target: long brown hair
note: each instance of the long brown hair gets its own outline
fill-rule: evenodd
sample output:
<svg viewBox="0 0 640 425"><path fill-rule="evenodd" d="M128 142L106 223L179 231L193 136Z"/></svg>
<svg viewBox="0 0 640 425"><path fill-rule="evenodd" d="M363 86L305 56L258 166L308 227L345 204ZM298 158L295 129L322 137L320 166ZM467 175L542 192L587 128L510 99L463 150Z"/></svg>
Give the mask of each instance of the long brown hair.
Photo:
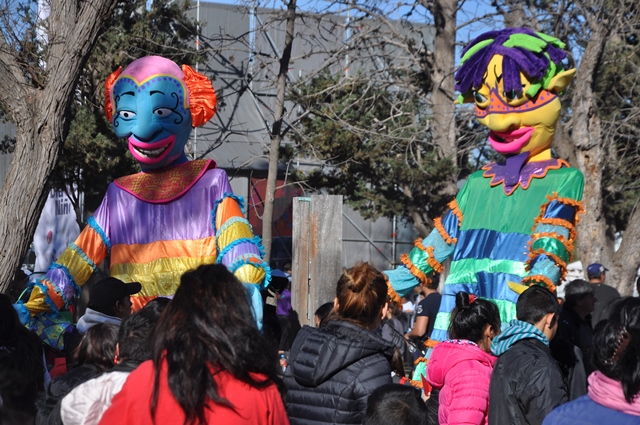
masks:
<svg viewBox="0 0 640 425"><path fill-rule="evenodd" d="M355 323L364 328L373 329L378 325L381 319L380 312L387 301L387 283L383 274L367 262L355 264L352 268L344 270L337 284L336 297L338 301L337 316L341 319Z"/></svg>
<svg viewBox="0 0 640 425"><path fill-rule="evenodd" d="M154 423L162 423L162 418L155 417L159 396L161 365L166 361L169 389L185 414L185 424L206 423L206 413L209 401L234 408L230 402L221 396L219 388L212 374L212 369L228 371L237 379L255 388L264 388L278 381L276 367L278 355L258 329L244 287L224 265L204 265L183 274L178 288L173 299L165 309L155 329L153 351L155 375L151 404L151 412Z"/></svg>

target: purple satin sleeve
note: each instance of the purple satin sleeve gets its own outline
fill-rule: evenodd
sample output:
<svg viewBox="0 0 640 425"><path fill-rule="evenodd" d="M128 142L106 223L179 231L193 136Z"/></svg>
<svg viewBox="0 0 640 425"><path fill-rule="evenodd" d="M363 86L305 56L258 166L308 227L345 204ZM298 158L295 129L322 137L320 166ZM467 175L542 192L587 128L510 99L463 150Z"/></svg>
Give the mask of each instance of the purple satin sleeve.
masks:
<svg viewBox="0 0 640 425"><path fill-rule="evenodd" d="M49 279L56 284L65 301L68 302L77 294L76 288L77 286L72 283L71 278L68 274L67 271L54 265L54 266L49 269L45 277Z"/></svg>
<svg viewBox="0 0 640 425"><path fill-rule="evenodd" d="M250 242L243 242L237 245L236 245L224 254L221 263L227 267L228 267L233 263L244 255L249 253L253 254L260 255L260 251L254 243Z"/></svg>

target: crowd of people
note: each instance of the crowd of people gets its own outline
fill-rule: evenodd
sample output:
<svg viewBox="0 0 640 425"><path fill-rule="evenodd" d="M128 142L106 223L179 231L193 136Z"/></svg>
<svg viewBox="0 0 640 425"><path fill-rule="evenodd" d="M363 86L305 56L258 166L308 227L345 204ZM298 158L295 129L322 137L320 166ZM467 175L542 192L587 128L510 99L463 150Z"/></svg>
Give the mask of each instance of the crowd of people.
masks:
<svg viewBox="0 0 640 425"><path fill-rule="evenodd" d="M107 278L97 282L91 293L87 311L65 337L67 352L52 357L36 335L21 325L10 295L0 295L0 424L251 424L365 424L369 425L440 424L640 424L640 298L608 296L603 303L599 297L606 270L600 263L588 268L588 278L599 281L574 280L567 285L562 303L544 286L531 286L518 297L515 320L502 324L498 305L468 292L458 292L449 321L448 340L437 343L428 354L428 366L421 385L412 385L405 354L429 337L441 297L435 284L418 286L420 296L410 330L399 306L389 302L386 276L368 263L359 263L344 271L336 284L335 299L322 305L315 313L315 326L298 327L286 273L276 273L273 283L263 291L265 318L263 330L258 328L243 285L222 265L206 265L185 273L173 298L156 298L133 314L129 297L140 291L140 285ZM592 321L596 309L600 319Z"/></svg>

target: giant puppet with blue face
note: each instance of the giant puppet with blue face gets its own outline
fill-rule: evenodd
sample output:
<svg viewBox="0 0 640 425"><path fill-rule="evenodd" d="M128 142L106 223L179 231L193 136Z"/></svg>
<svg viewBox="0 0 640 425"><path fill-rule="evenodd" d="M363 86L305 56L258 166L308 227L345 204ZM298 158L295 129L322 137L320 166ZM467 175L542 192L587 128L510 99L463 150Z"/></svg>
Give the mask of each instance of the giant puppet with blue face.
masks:
<svg viewBox="0 0 640 425"><path fill-rule="evenodd" d="M142 291L130 297L135 311L155 297L173 295L183 273L204 264L221 263L228 267L248 289L259 324L262 316L261 285L270 279L270 269L262 259L263 251L261 243L243 214L241 200L233 194L225 171L217 168L212 160L188 160L184 152L192 128L205 124L215 114L216 96L209 80L185 64L181 67L166 58L150 56L133 61L123 72L120 68L110 76L105 84L105 111L117 136L127 139L130 152L142 167L142 172L119 178L109 185L104 199L76 241L70 245L48 271L45 277L31 284L29 300L16 306L23 320L52 346L60 348L65 325L58 315L79 292L99 264L110 254L111 275L125 282L141 282Z"/></svg>
<svg viewBox="0 0 640 425"><path fill-rule="evenodd" d="M543 285L554 291L566 272L576 235L575 227L582 209L583 176L579 170L570 167L565 160L552 158L551 145L561 108L558 95L572 82L575 70L564 70L562 63L567 54L562 50L564 44L552 37L524 28L510 28L485 33L474 40L463 50L460 69L454 74L460 102L475 104L476 119L489 129L489 144L505 157L504 161L489 164L470 176L443 216L435 220L435 230L424 239L416 241L416 247L407 255L400 257L404 265L387 273L393 288L400 295L404 295L421 281L427 281L430 274L444 271L443 261L451 257L451 266L444 287L440 311L436 318L432 341L446 340L450 314L455 305L455 293L463 291L492 300L498 305L503 324L515 318L515 304L520 293L530 285Z"/></svg>

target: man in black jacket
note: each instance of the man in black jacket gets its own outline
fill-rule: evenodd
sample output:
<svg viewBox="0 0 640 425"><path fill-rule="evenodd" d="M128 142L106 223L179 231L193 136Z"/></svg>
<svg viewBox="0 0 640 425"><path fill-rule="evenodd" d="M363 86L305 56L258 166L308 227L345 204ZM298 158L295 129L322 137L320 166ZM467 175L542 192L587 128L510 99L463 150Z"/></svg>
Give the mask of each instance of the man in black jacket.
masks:
<svg viewBox="0 0 640 425"><path fill-rule="evenodd" d="M555 336L558 325L559 305L554 295L545 288L538 286L532 286L521 294L516 304L516 320L511 321L508 328L492 342L492 350L499 358L494 366L490 387L490 400L488 423L494 425L542 424L546 415L557 406L567 401L567 390L561 370L551 355L548 342Z"/></svg>

